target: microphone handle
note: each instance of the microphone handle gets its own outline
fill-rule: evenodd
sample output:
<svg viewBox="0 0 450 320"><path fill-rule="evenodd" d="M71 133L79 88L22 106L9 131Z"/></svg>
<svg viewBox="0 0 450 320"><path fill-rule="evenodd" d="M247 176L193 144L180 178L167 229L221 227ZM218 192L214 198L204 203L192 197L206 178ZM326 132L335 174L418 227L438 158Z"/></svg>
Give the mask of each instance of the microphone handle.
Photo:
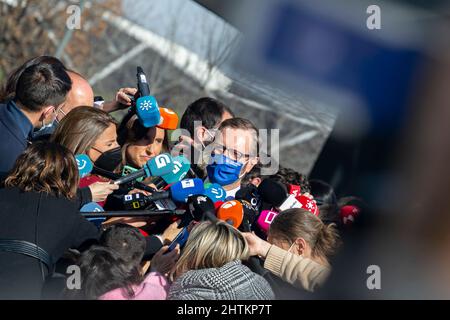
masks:
<svg viewBox="0 0 450 320"><path fill-rule="evenodd" d="M141 169L137 171L122 177L114 181L114 184L118 185L127 183L142 177L145 176L146 176L145 170L143 169Z"/></svg>
<svg viewBox="0 0 450 320"><path fill-rule="evenodd" d="M112 180L116 180L121 178L122 176L118 174L110 172L100 168L96 167L95 166L92 172L92 173L97 174L104 177ZM132 185L134 187L145 191L152 192L150 193L156 192L156 189L155 189L140 182L134 181Z"/></svg>
<svg viewBox="0 0 450 320"><path fill-rule="evenodd" d="M108 218L113 217L137 217L141 216L143 217L162 216L169 215L182 216L185 214L185 210L138 210L136 211L114 211L92 212L80 212L81 215L86 218L104 217Z"/></svg>

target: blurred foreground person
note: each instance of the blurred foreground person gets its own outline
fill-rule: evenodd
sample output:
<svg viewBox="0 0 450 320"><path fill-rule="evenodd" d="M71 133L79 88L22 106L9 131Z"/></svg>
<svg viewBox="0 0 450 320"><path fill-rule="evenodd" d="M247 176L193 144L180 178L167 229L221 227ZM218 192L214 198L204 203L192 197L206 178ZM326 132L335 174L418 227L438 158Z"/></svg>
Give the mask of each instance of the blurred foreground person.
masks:
<svg viewBox="0 0 450 320"><path fill-rule="evenodd" d="M172 274L175 280L170 289L169 300L260 300L273 299L274 295L268 282L262 277L243 265L240 261L248 258L248 248L246 240L237 229L224 222L203 222L194 227Z"/></svg>
<svg viewBox="0 0 450 320"><path fill-rule="evenodd" d="M38 142L29 146L17 160L11 173L5 181L5 188L0 189L0 245L0 298L7 299L40 299L43 285L47 276L52 273L55 263L67 249L80 247L86 240L98 238L98 232L94 225L83 218L78 212L79 204L76 195L79 177L76 162L72 153L64 147L54 143L44 142ZM35 253L41 258L33 257Z"/></svg>

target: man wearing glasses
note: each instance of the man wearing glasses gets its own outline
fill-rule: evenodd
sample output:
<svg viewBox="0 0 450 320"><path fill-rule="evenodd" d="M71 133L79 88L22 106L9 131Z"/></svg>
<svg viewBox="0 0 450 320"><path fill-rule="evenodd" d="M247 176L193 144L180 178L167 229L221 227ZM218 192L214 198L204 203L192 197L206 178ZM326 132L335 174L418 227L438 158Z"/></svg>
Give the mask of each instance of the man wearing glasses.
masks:
<svg viewBox="0 0 450 320"><path fill-rule="evenodd" d="M240 188L242 179L258 162L258 130L250 121L242 118L232 118L222 122L216 134L214 142L205 149L206 152L210 152L209 164L206 168L209 182L220 184L227 191L227 197L234 197L236 193Z"/></svg>

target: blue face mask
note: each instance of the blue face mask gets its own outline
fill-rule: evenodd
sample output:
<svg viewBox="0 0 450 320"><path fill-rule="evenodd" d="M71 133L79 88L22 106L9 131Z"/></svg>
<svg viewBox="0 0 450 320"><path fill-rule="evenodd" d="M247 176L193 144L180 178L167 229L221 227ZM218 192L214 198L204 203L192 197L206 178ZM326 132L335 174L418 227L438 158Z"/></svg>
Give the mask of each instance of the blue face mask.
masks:
<svg viewBox="0 0 450 320"><path fill-rule="evenodd" d="M237 161L235 161L223 155L212 155L210 159L210 164L206 167L208 176L210 182L220 184L218 185L224 186L229 185L239 180L241 171L243 164Z"/></svg>

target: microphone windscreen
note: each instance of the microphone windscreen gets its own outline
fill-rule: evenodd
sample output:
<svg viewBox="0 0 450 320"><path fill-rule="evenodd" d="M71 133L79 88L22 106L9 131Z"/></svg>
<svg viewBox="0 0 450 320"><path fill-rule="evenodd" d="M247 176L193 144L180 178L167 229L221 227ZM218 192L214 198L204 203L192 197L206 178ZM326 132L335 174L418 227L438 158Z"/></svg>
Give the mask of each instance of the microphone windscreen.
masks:
<svg viewBox="0 0 450 320"><path fill-rule="evenodd" d="M206 219L211 221L211 216L215 217L215 209L213 201L209 198L203 195L194 195L189 197L187 201L188 209L192 216L195 221L200 221Z"/></svg>
<svg viewBox="0 0 450 320"><path fill-rule="evenodd" d="M269 179L264 179L258 187L258 191L261 197L262 201L272 206L273 207L277 207L281 206L288 196L286 187L280 182Z"/></svg>
<svg viewBox="0 0 450 320"><path fill-rule="evenodd" d="M85 154L79 154L75 156L75 157L79 173L79 177L82 178L87 176L92 172L93 168L93 164L89 157Z"/></svg>
<svg viewBox="0 0 450 320"><path fill-rule="evenodd" d="M267 210L263 210L259 216L257 221L256 223L259 229L266 235L267 235L270 225L275 217L279 214L278 213L274 211Z"/></svg>
<svg viewBox="0 0 450 320"><path fill-rule="evenodd" d="M316 202L312 199L304 195L300 195L300 196L296 198L300 204L301 206L301 208L305 209L311 212L313 215L318 216L319 214L319 209Z"/></svg>
<svg viewBox="0 0 450 320"><path fill-rule="evenodd" d="M226 197L226 191L218 184L214 184L208 184L207 188L206 186L205 189L205 195L208 197L215 203L219 201L224 201Z"/></svg>
<svg viewBox="0 0 450 320"><path fill-rule="evenodd" d="M225 221L230 224L237 228L241 225L243 218L243 207L241 203L239 201L235 200L224 202L218 210L216 215L218 219Z"/></svg>
<svg viewBox="0 0 450 320"><path fill-rule="evenodd" d="M246 186L237 191L235 197L236 200L244 200L250 203L254 208L256 210L259 212L261 207L261 197L258 191L258 188L252 184L250 184Z"/></svg>
<svg viewBox="0 0 450 320"><path fill-rule="evenodd" d="M171 191L173 201L181 203L186 203L189 196L196 195L203 195L205 190L204 191L203 181L198 178L193 179L186 179L178 182L172 185L170 189Z"/></svg>
<svg viewBox="0 0 450 320"><path fill-rule="evenodd" d="M179 119L177 114L171 109L162 107L159 108L160 114L160 122L158 126L159 128L167 130L173 130L177 129Z"/></svg>
<svg viewBox="0 0 450 320"><path fill-rule="evenodd" d="M289 184L289 194L294 195L292 196L297 197L301 195L301 187L298 185Z"/></svg>
<svg viewBox="0 0 450 320"><path fill-rule="evenodd" d="M172 171L160 177L168 184L170 184L175 183L184 179L188 172L190 167L190 163L188 159L181 155L180 156L174 157L172 159L174 167Z"/></svg>
<svg viewBox="0 0 450 320"><path fill-rule="evenodd" d="M104 210L101 206L94 202L92 202L85 204L80 210L80 212L104 212ZM104 217L92 217L85 219L92 223L98 228L100 228L102 223L107 219Z"/></svg>
<svg viewBox="0 0 450 320"><path fill-rule="evenodd" d="M138 98L136 102L136 113L140 123L143 127L148 128L153 127L159 125L161 116L156 99L152 96L143 96Z"/></svg>
<svg viewBox="0 0 450 320"><path fill-rule="evenodd" d="M144 170L146 166L147 167L149 171L151 176L157 176L159 177L168 174L174 170L174 162L173 164L172 158L168 153L164 153L157 156L151 159L144 165Z"/></svg>

